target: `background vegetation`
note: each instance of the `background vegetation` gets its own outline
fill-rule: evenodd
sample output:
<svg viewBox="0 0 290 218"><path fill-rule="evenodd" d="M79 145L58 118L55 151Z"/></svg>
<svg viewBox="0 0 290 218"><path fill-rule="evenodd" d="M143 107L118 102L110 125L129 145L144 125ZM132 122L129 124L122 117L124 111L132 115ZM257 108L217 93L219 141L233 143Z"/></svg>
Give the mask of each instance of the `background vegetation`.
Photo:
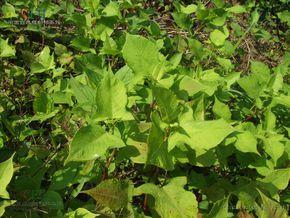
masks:
<svg viewBox="0 0 290 218"><path fill-rule="evenodd" d="M87 0L49 0L3 0L0 4L0 149L0 217L162 217L166 218L195 217L288 217L287 206L290 202L290 192L287 188L290 176L289 109L289 74L290 54L288 48L290 36L289 0L201 0L197 1Z"/></svg>

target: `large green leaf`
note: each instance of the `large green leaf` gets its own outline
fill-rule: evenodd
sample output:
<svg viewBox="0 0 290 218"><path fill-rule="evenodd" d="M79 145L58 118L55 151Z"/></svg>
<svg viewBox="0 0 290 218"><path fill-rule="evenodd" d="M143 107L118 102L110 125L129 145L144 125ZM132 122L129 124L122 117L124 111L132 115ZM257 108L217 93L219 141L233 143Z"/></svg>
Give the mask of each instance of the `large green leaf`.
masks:
<svg viewBox="0 0 290 218"><path fill-rule="evenodd" d="M89 125L84 127L83 127L77 132L72 141L70 145L69 155L66 162L73 161L86 161L95 159L105 154L107 149L115 147L121 147L125 146L123 141L119 137L112 135L108 133L101 127L97 125Z"/></svg>
<svg viewBox="0 0 290 218"><path fill-rule="evenodd" d="M9 194L6 189L7 186L10 182L12 178L13 174L13 156L14 156L13 154L10 158L5 161L0 163L0 198L9 199Z"/></svg>
<svg viewBox="0 0 290 218"><path fill-rule="evenodd" d="M125 60L127 64L134 72L136 74L143 76L144 76L156 73L154 72L160 70L160 64L161 62L159 50L156 44L153 42L141 36L140 36L128 34L126 36L126 41L123 47L122 51L123 57Z"/></svg>
<svg viewBox="0 0 290 218"><path fill-rule="evenodd" d="M97 108L96 117L97 120L114 119L121 120L128 120L133 119L132 115L126 110L126 106L128 102L127 97L126 88L122 81L118 80L114 75L107 73L101 81L97 89L96 98L96 104Z"/></svg>
<svg viewBox="0 0 290 218"><path fill-rule="evenodd" d="M102 182L94 188L87 190L83 191L83 193L85 193L89 195L95 199L97 203L110 208L113 210L118 210L123 208L127 206L128 202L131 201L132 193L132 187L129 183L112 179L110 180L106 180Z"/></svg>
<svg viewBox="0 0 290 218"><path fill-rule="evenodd" d="M200 121L190 120L186 122L181 124L182 130L173 134L169 139L169 150L173 149L176 145L180 144L185 143L189 145L194 149L203 150L208 150L215 147L220 143L232 132L233 132L233 128L226 122L222 119L217 120L207 121Z"/></svg>
<svg viewBox="0 0 290 218"><path fill-rule="evenodd" d="M183 186L186 184L186 177L177 177L172 179L169 183L161 188L153 184L148 183L141 186L135 189L134 194L135 195L148 194L152 195L155 199L155 209L160 216L160 217L173 218L178 218L176 217L185 218L196 218L198 210L197 207L197 202L195 197L193 193L188 191L184 190Z"/></svg>

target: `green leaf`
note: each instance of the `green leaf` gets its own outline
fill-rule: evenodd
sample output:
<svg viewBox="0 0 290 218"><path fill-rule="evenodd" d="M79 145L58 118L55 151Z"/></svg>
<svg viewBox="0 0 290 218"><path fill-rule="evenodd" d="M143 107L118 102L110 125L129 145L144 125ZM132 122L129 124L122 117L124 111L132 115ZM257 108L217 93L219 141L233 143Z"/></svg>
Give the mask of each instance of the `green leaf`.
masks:
<svg viewBox="0 0 290 218"><path fill-rule="evenodd" d="M277 105L278 104L285 105L286 107L290 107L290 96L288 95L279 95L281 96L274 97L274 99Z"/></svg>
<svg viewBox="0 0 290 218"><path fill-rule="evenodd" d="M8 3L5 3L2 7L3 18L11 18L19 16L16 14L14 6Z"/></svg>
<svg viewBox="0 0 290 218"><path fill-rule="evenodd" d="M262 202L261 206L260 206L256 204L255 207L256 212L259 218L286 218L288 217L287 212L279 203L269 198L264 194L260 191L258 190L259 193L261 198Z"/></svg>
<svg viewBox="0 0 290 218"><path fill-rule="evenodd" d="M126 41L123 47L122 51L123 57L125 60L128 66L133 70L135 74L142 76L147 76L154 73L154 72L159 70L161 60L158 46L153 42L141 36L127 34L126 37Z"/></svg>
<svg viewBox="0 0 290 218"><path fill-rule="evenodd" d="M194 56L194 57L198 59L198 60L203 58L206 54L205 50L202 43L198 40L193 38L186 39L188 40L188 46L190 50Z"/></svg>
<svg viewBox="0 0 290 218"><path fill-rule="evenodd" d="M148 183L140 186L135 189L134 195L149 194L153 196L155 200L155 204L154 207L160 217L172 218L176 218L178 217L183 218L187 217L188 218L197 218L198 209L197 208L197 202L195 197L193 193L188 191L184 190L183 186L186 184L186 177L177 177L172 179L169 183L161 188L153 184Z"/></svg>
<svg viewBox="0 0 290 218"><path fill-rule="evenodd" d="M269 137L265 138L263 138L264 144L265 145L264 148L267 153L268 154L269 154L274 161L276 163L279 158L283 155L284 151L285 150L284 145L282 141L284 140L284 136L279 134L274 134L276 135L270 135Z"/></svg>
<svg viewBox="0 0 290 218"><path fill-rule="evenodd" d="M60 190L65 188L65 187L75 183L77 183L78 175L79 175L78 172L80 166L81 166L79 162L71 162L64 167L59 170L55 171L51 180L51 183L49 187L49 190Z"/></svg>
<svg viewBox="0 0 290 218"><path fill-rule="evenodd" d="M209 214L204 217L208 218L219 218L224 217L224 218L228 217L228 198L227 198L220 200L214 203L214 204Z"/></svg>
<svg viewBox="0 0 290 218"><path fill-rule="evenodd" d="M258 11L256 10L251 13L250 24L253 25L257 24L257 23L259 20L260 16Z"/></svg>
<svg viewBox="0 0 290 218"><path fill-rule="evenodd" d="M221 31L217 29L216 29L210 33L210 39L213 44L217 46L222 46L224 44L227 37L227 35Z"/></svg>
<svg viewBox="0 0 290 218"><path fill-rule="evenodd" d="M282 91L283 87L283 77L281 73L277 73L271 78L270 83L270 85L274 92L274 94L278 94L281 89Z"/></svg>
<svg viewBox="0 0 290 218"><path fill-rule="evenodd" d="M180 9L182 13L189 14L191 14L197 11L197 5L193 4L191 4L186 6L180 5Z"/></svg>
<svg viewBox="0 0 290 218"><path fill-rule="evenodd" d="M236 4L238 5L235 5L231 7L226 9L228 12L239 14L239 13L243 13L247 12L246 8L244 6L240 5Z"/></svg>
<svg viewBox="0 0 290 218"><path fill-rule="evenodd" d="M34 62L32 63L31 68L31 74L40 73L54 69L55 65L54 60L54 54L50 55L50 50L48 46L45 46L43 50L39 53L36 56L36 58Z"/></svg>
<svg viewBox="0 0 290 218"><path fill-rule="evenodd" d="M109 2L103 10L103 13L107 15L106 16L110 17L111 15L112 17L115 16L119 18L123 17L122 16L121 11L120 13L120 8L117 2Z"/></svg>
<svg viewBox="0 0 290 218"><path fill-rule="evenodd" d="M284 169L278 169L273 171L264 178L262 179L258 179L258 181L262 184L262 188L264 188L270 191L271 192L274 188L274 191L281 190L283 190L287 188L290 177L290 168L286 168Z"/></svg>
<svg viewBox="0 0 290 218"><path fill-rule="evenodd" d="M215 97L215 102L213 107L213 111L217 117L218 118L223 118L225 120L230 120L231 118L231 113L229 107L225 104L221 102L216 98Z"/></svg>
<svg viewBox="0 0 290 218"><path fill-rule="evenodd" d="M40 93L37 93L33 102L33 109L35 113L42 113L47 114L53 111L53 103L52 99L47 93L43 92L38 92Z"/></svg>
<svg viewBox="0 0 290 218"><path fill-rule="evenodd" d="M233 132L233 128L226 122L222 119L217 120L207 121L197 121L191 120L181 124L183 130L175 133L169 137L169 150L170 150L179 144L185 143L189 145L194 149L203 150L208 150L215 147L225 139L229 134Z"/></svg>
<svg viewBox="0 0 290 218"><path fill-rule="evenodd" d="M168 170L173 170L174 166L173 162L172 157L168 152L168 146L166 138L165 133L163 130L160 126L160 122L157 114L155 112L152 116L152 126L149 134L148 141L148 149L147 164L151 164L165 169Z"/></svg>
<svg viewBox="0 0 290 218"><path fill-rule="evenodd" d="M84 208L79 208L74 211L72 211L64 215L65 218L92 218L99 217L99 214L95 214L91 212Z"/></svg>
<svg viewBox="0 0 290 218"><path fill-rule="evenodd" d="M223 0L212 0L212 1L215 5L217 8L221 8L224 7L225 3L225 1Z"/></svg>
<svg viewBox="0 0 290 218"><path fill-rule="evenodd" d="M16 51L14 47L9 45L8 42L9 39L8 38L5 40L0 37L0 58L3 58L15 56Z"/></svg>
<svg viewBox="0 0 290 218"><path fill-rule="evenodd" d="M98 9L100 2L100 0L81 0L80 3L80 4L82 7L83 8L88 11L94 13L95 13L99 10Z"/></svg>
<svg viewBox="0 0 290 218"><path fill-rule="evenodd" d="M172 17L173 17L176 24L181 28L186 30L190 29L191 25L192 27L192 22L187 14L180 12L176 12L176 11L172 13Z"/></svg>
<svg viewBox="0 0 290 218"><path fill-rule="evenodd" d="M64 209L63 200L62 196L57 192L53 191L48 191L42 196L41 203L42 205L47 208L51 210L62 210Z"/></svg>
<svg viewBox="0 0 290 218"><path fill-rule="evenodd" d="M95 28L92 29L93 35L93 36L96 40L100 40L105 41L107 36L111 36L111 35L114 31L114 26L116 22L117 19L114 17L102 17L96 21L96 23Z"/></svg>
<svg viewBox="0 0 290 218"><path fill-rule="evenodd" d="M277 13L278 17L281 21L282 22L286 22L289 28L290 26L290 14L289 10L284 10L284 11Z"/></svg>
<svg viewBox="0 0 290 218"><path fill-rule="evenodd" d="M107 36L105 42L104 40L103 46L100 52L100 54L104 54L115 55L119 53L119 51L117 47L117 43L111 38Z"/></svg>
<svg viewBox="0 0 290 218"><path fill-rule="evenodd" d="M5 212L5 208L8 207L12 205L17 201L13 200L2 200L4 201L0 201L0 217L1 217L3 216Z"/></svg>
<svg viewBox="0 0 290 218"><path fill-rule="evenodd" d="M254 135L250 132L248 131L244 131L246 132L239 133L237 136L237 140L235 144L236 149L242 152L250 152L254 153L259 154L259 153L257 149L257 140Z"/></svg>
<svg viewBox="0 0 290 218"><path fill-rule="evenodd" d="M69 84L73 93L74 97L75 96L78 103L80 107L81 107L86 111L91 112L94 106L95 97L96 95L94 89L93 89L87 85L85 85L81 83L74 78L71 78L69 82Z"/></svg>
<svg viewBox="0 0 290 218"><path fill-rule="evenodd" d="M38 113L33 116L29 121L29 122L36 121L44 122L44 121L53 117L57 114L59 110L57 109L55 109L55 110L49 113Z"/></svg>
<svg viewBox="0 0 290 218"><path fill-rule="evenodd" d="M226 71L229 71L233 69L234 68L233 64L232 64L230 59L223 58L219 57L217 57L217 62L224 68L225 68Z"/></svg>
<svg viewBox="0 0 290 218"><path fill-rule="evenodd" d="M192 96L197 93L201 91L204 91L205 89L204 85L200 83L200 82L188 76L185 76L180 80L179 85L179 91L182 92L187 92L188 96Z"/></svg>
<svg viewBox="0 0 290 218"><path fill-rule="evenodd" d="M96 101L97 111L95 116L97 120L113 119L122 120L129 120L134 119L130 112L127 111L126 108L128 101L127 97L126 88L122 81L118 80L113 74L107 73L103 78L100 83L97 89L96 98L95 103Z"/></svg>
<svg viewBox="0 0 290 218"><path fill-rule="evenodd" d="M152 87L153 95L156 99L158 105L160 109L162 115L162 119L167 123L173 123L177 121L177 119L179 112L178 104L177 99L175 95L172 91L167 89L163 87L158 86L154 86Z"/></svg>
<svg viewBox="0 0 290 218"><path fill-rule="evenodd" d="M129 183L112 179L108 180L106 180L102 182L94 188L87 190L83 191L83 193L85 193L89 195L95 199L97 203L110 208L113 210L118 210L126 207L129 201L131 201L132 193L132 187Z"/></svg>
<svg viewBox="0 0 290 218"><path fill-rule="evenodd" d="M0 163L0 198L9 199L9 194L6 189L7 186L10 182L12 178L13 174L13 161L14 153L10 158L5 161Z"/></svg>
<svg viewBox="0 0 290 218"><path fill-rule="evenodd" d="M226 19L227 18L225 13L223 16L218 16L214 18L211 22L212 25L220 27L225 25Z"/></svg>
<svg viewBox="0 0 290 218"><path fill-rule="evenodd" d="M229 74L225 77L224 78L227 84L227 88L230 89L232 88L230 87L240 79L240 74L242 73L236 72Z"/></svg>
<svg viewBox="0 0 290 218"><path fill-rule="evenodd" d="M271 131L275 129L276 123L276 117L274 113L272 113L272 112L269 108L265 113L265 122L263 123L264 129L269 130L267 131Z"/></svg>
<svg viewBox="0 0 290 218"><path fill-rule="evenodd" d="M259 78L255 75L252 74L252 75L241 78L238 81L239 86L244 90L246 91L246 92L251 98L256 99L262 94L265 86L265 83L261 81L259 81Z"/></svg>
<svg viewBox="0 0 290 218"><path fill-rule="evenodd" d="M252 61L251 64L251 70L252 74L256 74L255 75L259 80L260 81L264 82L268 82L268 81L270 77L270 72L271 74L269 67L263 63L261 62L256 61Z"/></svg>
<svg viewBox="0 0 290 218"><path fill-rule="evenodd" d="M95 125L89 125L85 127L82 127L76 134L73 139L71 143L68 157L66 162L73 161L85 161L92 160L104 155L109 148L114 148L121 147L125 146L123 141L118 137L105 132L102 127Z"/></svg>
<svg viewBox="0 0 290 218"><path fill-rule="evenodd" d="M72 40L70 45L74 48L78 50L83 52L87 52L96 53L94 49L90 47L91 40L88 38L81 37L77 37Z"/></svg>

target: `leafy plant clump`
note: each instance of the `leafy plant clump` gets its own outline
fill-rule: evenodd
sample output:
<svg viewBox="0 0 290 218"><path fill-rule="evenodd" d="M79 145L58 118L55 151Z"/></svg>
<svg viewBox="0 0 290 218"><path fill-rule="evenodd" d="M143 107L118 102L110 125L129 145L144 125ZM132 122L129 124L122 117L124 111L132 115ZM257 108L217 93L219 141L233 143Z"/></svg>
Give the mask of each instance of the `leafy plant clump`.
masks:
<svg viewBox="0 0 290 218"><path fill-rule="evenodd" d="M289 107L290 103L289 73L290 53L288 49L290 17L288 0L239 1L235 0L188 1L98 0L8 0L0 2L0 217L160 217L165 218L196 217L288 217L290 194L288 184L290 177Z"/></svg>

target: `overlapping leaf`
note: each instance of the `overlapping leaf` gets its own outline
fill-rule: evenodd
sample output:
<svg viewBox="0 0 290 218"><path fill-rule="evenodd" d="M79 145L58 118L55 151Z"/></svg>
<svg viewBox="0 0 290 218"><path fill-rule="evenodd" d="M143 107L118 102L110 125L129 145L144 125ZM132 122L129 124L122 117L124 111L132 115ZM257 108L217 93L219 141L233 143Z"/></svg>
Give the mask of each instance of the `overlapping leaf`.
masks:
<svg viewBox="0 0 290 218"><path fill-rule="evenodd" d="M161 217L165 217L172 218L179 217L196 218L198 210L197 209L197 202L194 195L191 192L184 190L183 186L186 184L186 177L177 177L173 179L168 184L161 188L153 184L145 184L135 189L134 194L137 195L143 194L143 193L152 195L155 199L155 206L154 208Z"/></svg>
<svg viewBox="0 0 290 218"><path fill-rule="evenodd" d="M169 139L169 150L170 150L179 144L185 143L189 145L194 149L203 150L208 150L215 147L225 139L229 134L233 132L233 128L227 123L222 119L217 120L207 121L199 121L191 120L181 124L182 129L178 132L174 133Z"/></svg>
<svg viewBox="0 0 290 218"><path fill-rule="evenodd" d="M97 109L96 115L96 119L101 120L109 119L126 120L134 119L133 118L129 111L127 111L126 107L128 102L127 97L126 89L124 84L119 80L115 76L108 73L104 77L101 81L98 88L97 88L95 100Z"/></svg>
<svg viewBox="0 0 290 218"><path fill-rule="evenodd" d="M9 194L6 189L8 184L9 184L12 178L13 174L13 156L14 156L13 154L10 158L5 161L0 163L0 197L5 199L9 199Z"/></svg>
<svg viewBox="0 0 290 218"><path fill-rule="evenodd" d="M108 148L115 148L124 146L124 142L118 137L110 134L106 132L103 128L97 125L89 125L84 127L83 127L77 132L72 141L70 145L69 156L68 154L67 162L72 161L86 161L95 159L105 154Z"/></svg>

